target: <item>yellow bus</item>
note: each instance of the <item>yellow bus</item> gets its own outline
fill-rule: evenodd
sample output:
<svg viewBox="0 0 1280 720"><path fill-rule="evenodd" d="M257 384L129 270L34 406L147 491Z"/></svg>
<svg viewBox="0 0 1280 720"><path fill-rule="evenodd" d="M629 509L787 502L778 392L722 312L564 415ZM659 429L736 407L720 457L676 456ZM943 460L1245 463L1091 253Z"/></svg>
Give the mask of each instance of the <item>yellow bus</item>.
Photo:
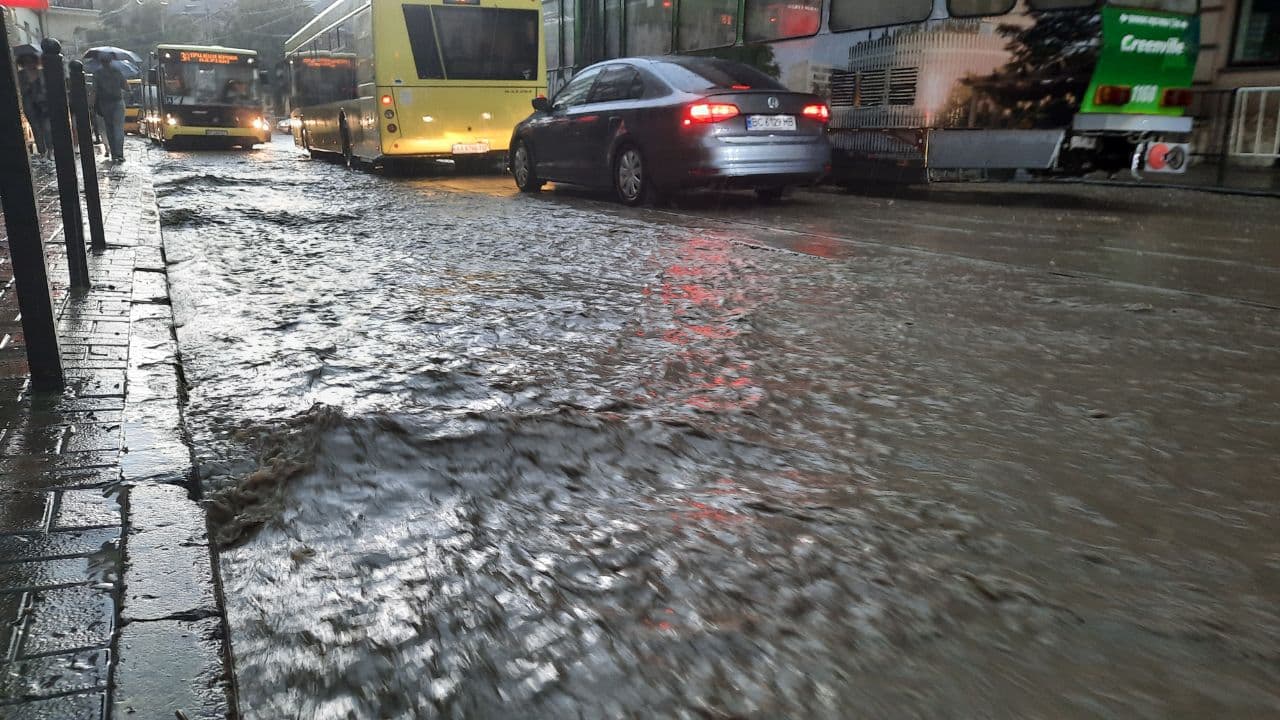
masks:
<svg viewBox="0 0 1280 720"><path fill-rule="evenodd" d="M285 43L290 87L290 115L295 143L315 156L326 154L343 157L348 165L386 165L400 159L447 159L469 168L497 162L505 154L513 126L529 114L531 100L546 89L540 0L337 0Z"/></svg>
<svg viewBox="0 0 1280 720"><path fill-rule="evenodd" d="M271 129L263 114L263 100L259 90L260 75L256 51L215 46L160 44L151 55L146 84L155 86L155 92L143 92L143 127L147 136L167 147L179 142L223 147L236 146L247 148L270 141Z"/></svg>
<svg viewBox="0 0 1280 720"><path fill-rule="evenodd" d="M125 124L124 129L127 134L139 135L139 122L142 100L142 80L137 78L127 80L129 91L126 99L125 118Z"/></svg>

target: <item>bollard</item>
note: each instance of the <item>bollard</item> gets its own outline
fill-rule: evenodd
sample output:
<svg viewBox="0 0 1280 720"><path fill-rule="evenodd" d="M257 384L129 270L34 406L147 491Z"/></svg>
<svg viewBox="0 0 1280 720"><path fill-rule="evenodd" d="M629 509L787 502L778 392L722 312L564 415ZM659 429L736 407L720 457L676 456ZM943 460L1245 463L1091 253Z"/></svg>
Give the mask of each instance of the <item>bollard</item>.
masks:
<svg viewBox="0 0 1280 720"><path fill-rule="evenodd" d="M18 88L11 55L7 47L0 51L0 157L9 158L0 167L0 194L17 294L32 388L37 391L59 391L64 385L64 377L49 286L35 192L20 115ZM0 38L9 38L4 12L0 12Z"/></svg>
<svg viewBox="0 0 1280 720"><path fill-rule="evenodd" d="M74 288L88 288L90 284L83 233L83 224L78 195L78 187L71 134L63 60L60 43L56 39L46 38L42 43L46 91L52 136L60 201L71 284Z"/></svg>
<svg viewBox="0 0 1280 720"><path fill-rule="evenodd" d="M92 250L99 252L104 251L106 246L94 149L83 65L79 60L69 62L70 74L69 101L71 113L80 147L80 157Z"/></svg>
<svg viewBox="0 0 1280 720"><path fill-rule="evenodd" d="M1230 158L1230 147L1232 126L1236 119L1235 108L1238 90L1231 90L1228 97L1226 119L1223 128L1217 168L1216 183L1217 187L1225 187L1226 181L1227 165Z"/></svg>

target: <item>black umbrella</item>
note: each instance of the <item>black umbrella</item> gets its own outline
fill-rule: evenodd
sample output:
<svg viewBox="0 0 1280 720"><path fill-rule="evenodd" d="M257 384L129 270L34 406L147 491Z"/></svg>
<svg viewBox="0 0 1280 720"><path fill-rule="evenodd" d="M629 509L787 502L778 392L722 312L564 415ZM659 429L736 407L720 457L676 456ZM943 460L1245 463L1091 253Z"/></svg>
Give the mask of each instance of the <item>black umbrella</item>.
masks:
<svg viewBox="0 0 1280 720"><path fill-rule="evenodd" d="M29 55L40 56L42 53L41 49L31 44L23 44L10 48L15 59L22 56Z"/></svg>

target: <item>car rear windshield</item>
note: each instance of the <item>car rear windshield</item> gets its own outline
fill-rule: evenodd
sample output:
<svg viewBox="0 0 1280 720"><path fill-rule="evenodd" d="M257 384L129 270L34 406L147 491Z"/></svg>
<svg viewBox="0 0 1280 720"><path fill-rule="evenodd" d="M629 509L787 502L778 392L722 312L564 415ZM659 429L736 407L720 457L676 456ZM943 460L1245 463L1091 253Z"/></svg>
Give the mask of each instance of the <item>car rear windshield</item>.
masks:
<svg viewBox="0 0 1280 720"><path fill-rule="evenodd" d="M686 92L695 93L721 89L758 89L778 91L786 91L785 87L769 76L752 67L729 61L709 59L700 60L668 60L657 63L660 74L677 89Z"/></svg>
<svg viewBox="0 0 1280 720"><path fill-rule="evenodd" d="M402 5L417 72L420 79L477 80L536 80L538 69L540 14L535 10L524 10L454 6Z"/></svg>

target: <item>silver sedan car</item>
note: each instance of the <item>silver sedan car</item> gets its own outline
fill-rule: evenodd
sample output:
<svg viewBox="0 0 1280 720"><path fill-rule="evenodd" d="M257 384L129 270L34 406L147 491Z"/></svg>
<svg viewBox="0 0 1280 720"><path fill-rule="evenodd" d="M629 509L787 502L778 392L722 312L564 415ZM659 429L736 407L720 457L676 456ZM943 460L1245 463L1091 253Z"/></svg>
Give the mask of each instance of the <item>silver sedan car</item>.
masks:
<svg viewBox="0 0 1280 720"><path fill-rule="evenodd" d="M614 189L621 202L632 206L682 189L701 186L753 187L762 199L779 199L788 186L814 183L829 170L831 152L827 136L830 108L816 95L789 91L775 80L752 67L722 59L668 56L611 60L584 68L551 99L534 99L534 113L514 128L507 165L521 191L536 192L548 181Z"/></svg>

